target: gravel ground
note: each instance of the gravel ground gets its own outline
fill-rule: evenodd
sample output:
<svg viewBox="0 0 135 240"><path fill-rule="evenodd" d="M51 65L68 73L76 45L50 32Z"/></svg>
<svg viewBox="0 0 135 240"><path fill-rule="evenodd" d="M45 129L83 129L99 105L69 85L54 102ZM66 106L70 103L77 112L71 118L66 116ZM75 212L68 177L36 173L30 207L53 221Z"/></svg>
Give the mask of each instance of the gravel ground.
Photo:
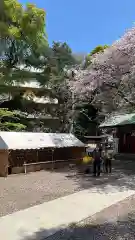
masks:
<svg viewBox="0 0 135 240"><path fill-rule="evenodd" d="M40 171L42 172L36 172L25 175L23 174L16 175L12 175L6 178L0 178L0 216L6 215L13 212L30 207L31 206L42 203L46 201L49 201L62 196L74 193L74 192L79 190L79 184L75 183L72 179L67 178L67 173L56 173L44 171Z"/></svg>
<svg viewBox="0 0 135 240"><path fill-rule="evenodd" d="M134 172L125 172L125 166L124 170L118 167L115 167L112 174L110 175L101 174L101 178L94 178L89 175L88 176L79 174L74 170L64 169L58 171L53 172L45 171L31 173L26 175L22 174L15 175L11 175L6 178L0 178L0 217L14 212L23 209L48 201L64 196L68 195L83 189L91 188L95 186L100 190L98 191L104 191L107 184L111 185L113 187L117 187L119 190L124 188L131 189L135 189L135 176ZM131 169L135 169L132 165Z"/></svg>

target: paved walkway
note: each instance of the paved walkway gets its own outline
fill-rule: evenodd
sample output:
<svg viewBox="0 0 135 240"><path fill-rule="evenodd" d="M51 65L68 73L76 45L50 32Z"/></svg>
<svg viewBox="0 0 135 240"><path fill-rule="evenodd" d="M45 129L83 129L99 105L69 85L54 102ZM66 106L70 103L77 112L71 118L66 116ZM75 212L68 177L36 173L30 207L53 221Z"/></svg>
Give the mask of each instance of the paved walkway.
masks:
<svg viewBox="0 0 135 240"><path fill-rule="evenodd" d="M127 190L117 191L119 190L108 185L105 185L104 191L100 191L95 187L88 190L84 190L67 196L29 208L0 218L0 233L4 240L26 240L33 239L40 240L53 234L59 230L75 222L78 222L84 219L97 213L106 208L135 194L135 190ZM36 238L38 232L38 238Z"/></svg>
<svg viewBox="0 0 135 240"><path fill-rule="evenodd" d="M134 195L130 197L113 205L90 217L78 223L58 232L53 235L48 237L47 240L101 240L134 240L135 238L135 195ZM34 239L34 240L38 239L38 234L37 234Z"/></svg>

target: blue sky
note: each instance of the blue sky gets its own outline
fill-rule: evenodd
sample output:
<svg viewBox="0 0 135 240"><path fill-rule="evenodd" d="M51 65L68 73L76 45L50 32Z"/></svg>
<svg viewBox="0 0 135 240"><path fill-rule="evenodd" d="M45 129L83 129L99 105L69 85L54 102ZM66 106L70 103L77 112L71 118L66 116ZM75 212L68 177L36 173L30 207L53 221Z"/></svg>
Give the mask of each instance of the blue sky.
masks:
<svg viewBox="0 0 135 240"><path fill-rule="evenodd" d="M66 41L70 46L74 52L83 53L87 53L91 51L95 47L100 44L110 44L117 39L124 33L126 29L132 27L135 21L135 0L82 0L29 0L29 2L35 3L37 6L45 9L47 14L46 18L48 39L50 44L51 44L53 40L58 41ZM28 2L25 0L20 0L22 4Z"/></svg>

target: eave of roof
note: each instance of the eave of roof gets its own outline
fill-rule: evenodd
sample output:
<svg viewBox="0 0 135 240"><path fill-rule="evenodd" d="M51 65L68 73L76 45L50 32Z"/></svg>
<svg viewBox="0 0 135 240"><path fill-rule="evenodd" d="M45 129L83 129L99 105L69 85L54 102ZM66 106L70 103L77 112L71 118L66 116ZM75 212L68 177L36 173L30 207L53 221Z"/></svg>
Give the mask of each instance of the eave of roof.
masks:
<svg viewBox="0 0 135 240"><path fill-rule="evenodd" d="M85 145L78 139L73 135L72 134L60 133L56 133L32 132L2 132L1 130L0 135L0 149L7 150L21 150L32 149L55 148L80 147L84 147Z"/></svg>
<svg viewBox="0 0 135 240"><path fill-rule="evenodd" d="M114 127L127 125L131 125L135 124L135 113L130 114L116 115L114 115L109 117L102 123L101 123L99 127L101 128Z"/></svg>

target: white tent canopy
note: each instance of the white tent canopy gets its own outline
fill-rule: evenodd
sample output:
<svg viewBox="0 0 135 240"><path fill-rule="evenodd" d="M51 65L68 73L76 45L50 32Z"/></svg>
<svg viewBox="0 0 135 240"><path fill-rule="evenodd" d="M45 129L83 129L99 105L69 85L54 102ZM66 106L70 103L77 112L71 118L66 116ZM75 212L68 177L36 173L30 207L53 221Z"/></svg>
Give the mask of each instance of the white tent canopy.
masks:
<svg viewBox="0 0 135 240"><path fill-rule="evenodd" d="M54 148L73 147L84 147L84 144L73 135L72 134L68 134L62 133L64 134L58 133L43 133L23 132L0 132L0 149L18 150L21 149L31 149L50 148Z"/></svg>

